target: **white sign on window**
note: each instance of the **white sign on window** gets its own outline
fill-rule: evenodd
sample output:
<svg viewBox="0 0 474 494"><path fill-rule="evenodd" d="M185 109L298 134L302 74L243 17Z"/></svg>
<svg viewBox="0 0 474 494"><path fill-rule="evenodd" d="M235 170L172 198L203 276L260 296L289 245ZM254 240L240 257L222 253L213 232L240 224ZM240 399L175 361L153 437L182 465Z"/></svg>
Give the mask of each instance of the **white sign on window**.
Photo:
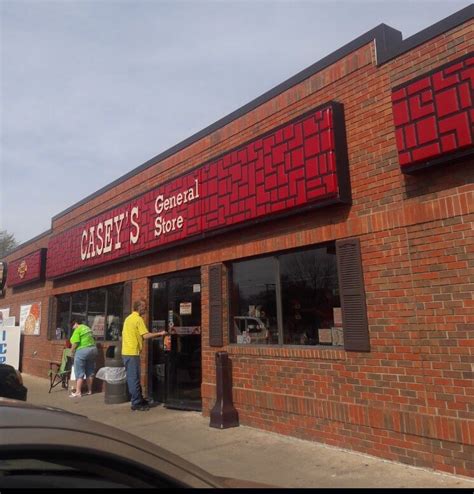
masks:
<svg viewBox="0 0 474 494"><path fill-rule="evenodd" d="M183 302L181 303L180 304L180 315L191 315L192 313L192 303L188 302Z"/></svg>
<svg viewBox="0 0 474 494"><path fill-rule="evenodd" d="M104 335L105 321L105 316L101 315L96 315L94 318L91 329L94 337L103 337Z"/></svg>

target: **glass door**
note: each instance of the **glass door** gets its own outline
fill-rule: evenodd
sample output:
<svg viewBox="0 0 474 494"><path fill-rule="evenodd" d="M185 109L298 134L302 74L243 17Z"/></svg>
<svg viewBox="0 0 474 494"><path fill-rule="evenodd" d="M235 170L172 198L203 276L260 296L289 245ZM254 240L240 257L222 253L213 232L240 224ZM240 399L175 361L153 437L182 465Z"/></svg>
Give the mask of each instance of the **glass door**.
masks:
<svg viewBox="0 0 474 494"><path fill-rule="evenodd" d="M166 407L190 410L201 410L201 313L200 270L196 270L174 273L153 278L151 285L151 331L159 331L166 328L168 335L152 340L150 360L151 392L154 399L164 403Z"/></svg>

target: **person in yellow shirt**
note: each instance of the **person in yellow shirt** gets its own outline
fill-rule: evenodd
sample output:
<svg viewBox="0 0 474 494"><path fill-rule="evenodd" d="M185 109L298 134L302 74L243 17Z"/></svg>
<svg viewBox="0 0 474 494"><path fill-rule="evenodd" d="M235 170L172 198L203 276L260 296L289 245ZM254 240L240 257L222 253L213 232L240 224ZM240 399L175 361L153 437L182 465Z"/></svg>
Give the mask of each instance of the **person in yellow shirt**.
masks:
<svg viewBox="0 0 474 494"><path fill-rule="evenodd" d="M147 302L143 299L139 299L134 302L133 307L133 312L125 319L122 334L122 356L126 370L128 390L131 396L131 410L145 411L149 410L149 403L143 398L141 386L140 356L143 346L143 340L165 335L167 331L163 331L156 333L150 333L146 327L143 317L146 313L147 307Z"/></svg>

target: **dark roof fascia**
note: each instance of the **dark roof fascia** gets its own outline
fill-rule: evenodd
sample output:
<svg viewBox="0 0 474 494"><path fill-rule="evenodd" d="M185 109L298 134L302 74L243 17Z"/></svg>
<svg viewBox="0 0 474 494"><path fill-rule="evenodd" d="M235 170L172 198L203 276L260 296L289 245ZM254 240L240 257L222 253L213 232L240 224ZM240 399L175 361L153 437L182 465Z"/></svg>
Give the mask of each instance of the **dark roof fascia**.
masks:
<svg viewBox="0 0 474 494"><path fill-rule="evenodd" d="M52 223L70 212L130 178L178 152L242 116L327 67L375 39L376 49L376 65L381 65L426 42L466 22L474 17L474 3L470 5L433 25L402 41L402 36L401 32L384 24L379 25L293 76L282 83L238 109L151 159L52 217ZM20 246L16 250L36 240L45 234L40 235ZM44 234L52 232L52 229Z"/></svg>
<svg viewBox="0 0 474 494"><path fill-rule="evenodd" d="M455 13L404 40L399 46L393 45L388 49L384 49L377 57L377 64L381 65L429 41L434 38L439 36L474 18L474 4L471 4Z"/></svg>
<svg viewBox="0 0 474 494"><path fill-rule="evenodd" d="M19 251L20 250L41 239L46 236L51 235L53 230L52 231L52 228L38 235L33 238L22 243L9 252L6 256L4 256L5 259L11 257L12 254Z"/></svg>
<svg viewBox="0 0 474 494"><path fill-rule="evenodd" d="M180 151L251 111L327 67L370 42L376 40L379 54L383 56L390 43L401 43L402 37L400 32L384 24L383 23L362 35L315 63L238 109L158 155L81 200L53 217L53 222L77 208L139 173Z"/></svg>

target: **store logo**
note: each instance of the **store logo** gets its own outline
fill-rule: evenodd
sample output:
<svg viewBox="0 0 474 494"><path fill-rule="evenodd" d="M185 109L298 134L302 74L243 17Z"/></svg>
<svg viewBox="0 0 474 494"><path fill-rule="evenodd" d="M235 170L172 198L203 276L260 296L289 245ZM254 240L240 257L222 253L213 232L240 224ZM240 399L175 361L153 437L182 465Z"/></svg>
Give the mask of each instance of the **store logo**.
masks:
<svg viewBox="0 0 474 494"><path fill-rule="evenodd" d="M23 260L20 264L17 271L20 278L23 279L25 276L27 272L28 268L27 264L25 260Z"/></svg>

